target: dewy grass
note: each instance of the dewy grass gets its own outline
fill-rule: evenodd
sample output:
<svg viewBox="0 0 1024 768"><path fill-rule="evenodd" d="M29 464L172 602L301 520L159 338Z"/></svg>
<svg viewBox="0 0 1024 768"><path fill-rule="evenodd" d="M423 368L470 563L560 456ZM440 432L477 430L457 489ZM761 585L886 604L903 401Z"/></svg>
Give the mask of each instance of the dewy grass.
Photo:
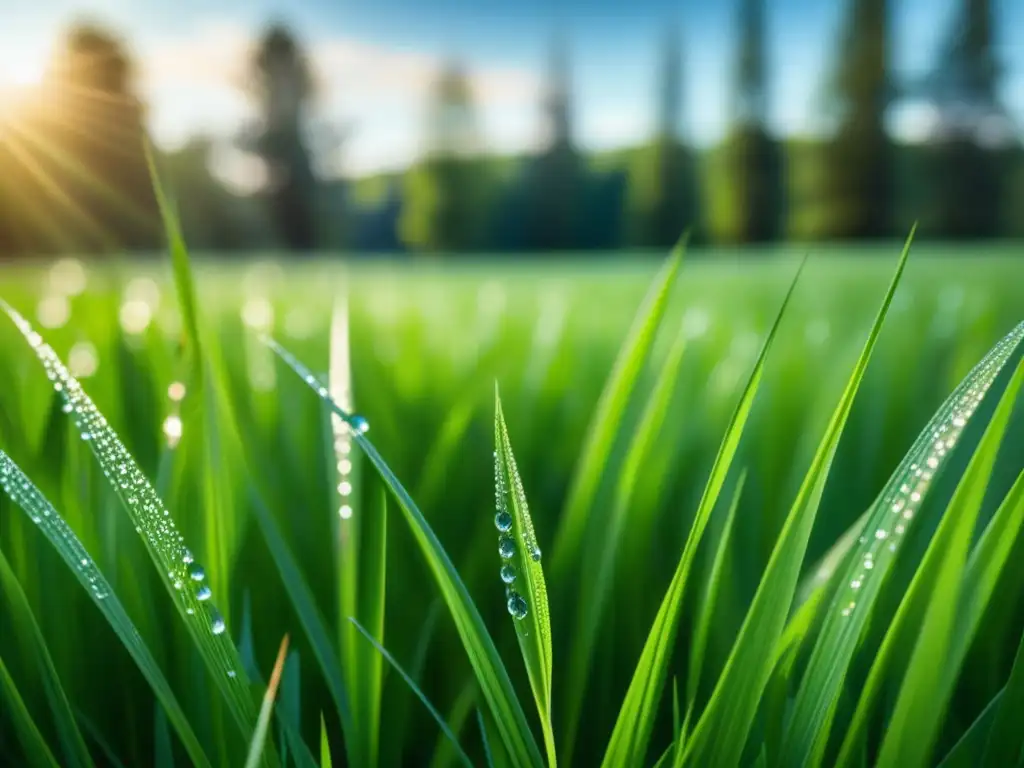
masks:
<svg viewBox="0 0 1024 768"><path fill-rule="evenodd" d="M204 579L176 590L162 563L156 580L125 540L145 509L123 516L84 452L68 449L67 418L52 390L24 376L16 344L0 356L0 447L29 466L45 467L76 548L49 522L33 523L0 498L5 594L15 596L0 615L18 631L0 633L0 762L23 765L243 764L246 744L257 742L303 768L315 763L300 735L319 740L320 763L363 765L543 765L597 765L613 732L608 766L737 765L858 765L883 753L887 763L1012 766L1021 754L1019 715L1024 669L1017 616L1024 583L1013 567L1024 553L1019 395L996 455L981 438L1021 359L1020 287L969 265L957 269L914 258L834 460L816 460L811 497L825 475L829 484L810 544L805 537L814 498L785 522L790 481L822 431L821 378L868 326L861 299L883 284L875 259L842 268L822 261L812 301L792 301L765 370L764 349L745 388L740 378L789 277L766 259L741 278L728 267L696 262L676 290L671 260L653 282L625 345L618 344L632 312L615 299L634 274L574 273L582 286L561 292L558 355L538 348L550 330L532 314L535 282L519 285L497 266L483 281L397 276L414 301L390 307L371 267L339 272L353 300L326 322L338 289L319 274L311 287L275 286L276 332L303 355L330 348L330 380L324 382L281 352L324 402L284 394L291 381L255 378L226 293L199 303L181 237L173 262L185 341L203 334L202 355L183 362L155 325L144 336L119 328L117 306L102 293L102 270L89 267L90 290L70 289L72 326L51 329L54 346L76 343L66 363L81 370L84 339L99 374L83 383L143 467L159 466L161 495L187 537L203 536ZM173 615L209 583L221 607L248 594L242 630L250 705L264 692L259 673L284 633L294 638L271 716L233 734L231 719L194 636L225 643L202 613ZM516 552L513 615L509 614L488 490L492 434ZM463 317L501 293L509 308L477 359L466 353ZM181 447L169 452L157 432L170 381L185 381L190 397ZM133 473L100 456L115 492L145 501ZM16 278L3 289L26 316L39 298ZM543 564L548 613L525 582L530 563ZM373 444L347 398L355 374L359 407L374 415ZM502 377L502 412L483 419L494 376ZM77 576L91 604L53 575L51 564ZM388 530L387 493L396 499L407 530ZM738 400L716 464L707 450ZM83 557L105 569L102 583L77 569ZM572 535L553 517L559 508L576 510ZM443 290L444 313L416 306ZM685 316L676 343L657 330ZM36 283L54 291L68 263ZM537 531L515 515L527 496ZM104 424L87 413L88 448ZM989 355L995 330L1014 329ZM578 739L563 725L578 708ZM118 640L152 686L143 687ZM395 477L409 476L418 506ZM455 624L437 620L443 600ZM101 675L87 659L110 658ZM526 673L513 663L518 639ZM545 718L553 700L557 729Z"/></svg>
<svg viewBox="0 0 1024 768"><path fill-rule="evenodd" d="M513 620L542 725L549 766L556 765L555 741L551 721L551 692L553 671L551 626L547 591L542 564L542 555L528 506L524 487L515 460L496 385L495 394L495 443L494 458L496 513L494 520L498 535L498 550L501 561L500 577L505 586L506 607Z"/></svg>
<svg viewBox="0 0 1024 768"><path fill-rule="evenodd" d="M24 336L41 363L54 388L65 401L64 410L72 419L83 441L87 442L109 483L123 503L138 533L142 538L181 616L241 731L247 735L255 727L256 714L237 650L227 633L225 620L214 604L203 566L196 561L165 506L126 448L75 378L53 350L20 314L1 300L0 305ZM270 751L268 759L276 763L276 756Z"/></svg>
<svg viewBox="0 0 1024 768"><path fill-rule="evenodd" d="M374 466L398 504L429 565L446 601L479 682L481 690L490 707L505 747L514 765L542 765L542 760L534 738L500 656L478 610L445 550L411 497L366 436L370 425L364 417L344 410L330 398L328 391L298 359L270 338L264 338L265 342L343 419L352 431L356 442Z"/></svg>
<svg viewBox="0 0 1024 768"><path fill-rule="evenodd" d="M162 671L106 579L76 535L57 511L21 470L4 452L0 450L0 485L10 498L28 515L55 549L100 611L135 662L162 705L195 766L208 766L210 763Z"/></svg>
<svg viewBox="0 0 1024 768"><path fill-rule="evenodd" d="M941 471L986 393L1024 338L1024 323L1003 339L971 372L928 424L874 505L842 579L843 584L833 600L831 610L819 632L811 659L794 703L794 714L785 744L786 761L801 763L823 747L843 679L882 583L896 556L899 544L910 528L937 474Z"/></svg>

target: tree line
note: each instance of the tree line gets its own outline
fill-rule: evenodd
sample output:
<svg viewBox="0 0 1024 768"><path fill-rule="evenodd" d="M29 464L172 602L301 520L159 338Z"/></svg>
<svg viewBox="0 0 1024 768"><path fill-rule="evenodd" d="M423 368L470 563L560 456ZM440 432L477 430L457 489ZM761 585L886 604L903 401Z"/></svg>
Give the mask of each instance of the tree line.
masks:
<svg viewBox="0 0 1024 768"><path fill-rule="evenodd" d="M738 0L729 130L718 146L700 152L684 139L683 53L677 28L667 26L661 49L656 131L640 146L596 154L583 152L574 139L568 41L561 35L552 41L543 108L549 140L537 153L511 157L485 153L467 71L457 60L446 63L435 80L425 123L426 153L407 171L359 179L321 178L309 134L316 94L307 54L288 28L273 25L263 36L250 63L251 92L261 119L232 142L260 160L265 179L258 190L242 194L219 183L208 170L214 140L205 136L159 158L187 238L195 249L247 252L256 249L433 252L539 252L668 247L689 227L695 240L743 244L793 239L869 240L901 237L916 219L922 236L958 240L1024 236L1024 153L1016 127L997 98L1001 72L995 60L991 0L962 0L936 67L918 83L897 83L892 73L891 0L848 0L835 60L822 86L822 109L831 127L825 139L777 139L768 128L769 92L765 45L765 0ZM145 107L133 89L131 61L120 39L97 26L79 25L68 33L35 102L0 126L0 255L157 250L163 241L143 148ZM884 123L891 104L909 95L927 100L937 115L930 138L914 145L894 141Z"/></svg>

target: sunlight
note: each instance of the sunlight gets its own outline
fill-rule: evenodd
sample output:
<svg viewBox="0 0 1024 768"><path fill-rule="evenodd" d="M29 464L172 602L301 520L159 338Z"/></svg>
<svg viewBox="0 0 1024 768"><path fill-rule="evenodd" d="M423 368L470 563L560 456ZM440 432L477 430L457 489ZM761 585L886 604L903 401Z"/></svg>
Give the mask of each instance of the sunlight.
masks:
<svg viewBox="0 0 1024 768"><path fill-rule="evenodd" d="M0 106L8 109L13 105L23 101L30 93L44 79L46 67L45 49L37 52L6 46L0 42Z"/></svg>

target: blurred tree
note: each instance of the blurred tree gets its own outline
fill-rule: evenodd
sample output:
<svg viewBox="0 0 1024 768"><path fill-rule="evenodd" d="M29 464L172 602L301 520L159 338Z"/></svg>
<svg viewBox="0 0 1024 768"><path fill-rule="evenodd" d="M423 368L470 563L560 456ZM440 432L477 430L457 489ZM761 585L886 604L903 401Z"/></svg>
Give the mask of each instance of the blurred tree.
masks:
<svg viewBox="0 0 1024 768"><path fill-rule="evenodd" d="M267 194L279 232L287 247L293 250L311 250L318 245L317 195L318 185L305 135L306 112L313 95L313 83L309 63L299 43L286 27L275 24L267 30L256 51L252 64L253 78L261 113L261 124L252 147L267 165L269 180Z"/></svg>
<svg viewBox="0 0 1024 768"><path fill-rule="evenodd" d="M768 241L777 237L783 193L782 182L782 158L779 144L770 136L767 126L767 85L764 18L764 0L741 0L739 23L740 34L732 124L723 146L725 169L723 179L728 188L724 205L718 206L715 229L721 238L731 242L752 243Z"/></svg>
<svg viewBox="0 0 1024 768"><path fill-rule="evenodd" d="M1014 133L1012 123L998 97L997 83L1000 71L993 49L992 9L990 0L962 0L939 62L923 88L939 116L931 142L933 149L928 177L931 194L925 223L927 231L946 238L977 238L997 235L1000 225L1000 206L1006 181L1004 170L1006 150L1012 142Z"/></svg>
<svg viewBox="0 0 1024 768"><path fill-rule="evenodd" d="M404 204L399 224L401 240L412 249L439 252L463 251L478 248L484 228L483 216L486 211L486 183L480 171L478 130L470 85L462 67L457 62L449 62L443 68L433 90L427 118L427 149L424 158L406 174Z"/></svg>
<svg viewBox="0 0 1024 768"><path fill-rule="evenodd" d="M134 91L132 64L123 43L109 31L87 22L72 25L58 46L36 98L5 120L2 129L0 203L20 221L13 227L0 225L2 246L21 253L72 251L84 254L157 248L161 238L159 219L144 151L144 110Z"/></svg>
<svg viewBox="0 0 1024 768"><path fill-rule="evenodd" d="M671 247L687 228L692 228L694 239L700 236L700 226L695 159L679 137L681 103L681 57L678 27L670 27L663 50L663 67L659 87L659 118L657 131L653 142L642 149L630 169L626 208L628 240L633 246L662 248Z"/></svg>
<svg viewBox="0 0 1024 768"><path fill-rule="evenodd" d="M529 170L529 205L527 217L528 240L532 248L541 251L569 250L579 246L580 200L585 181L584 168L573 138L572 129L569 68L567 44L563 35L557 33L552 42L548 91L545 98L544 109L547 116L548 141L546 147L533 161Z"/></svg>
<svg viewBox="0 0 1024 768"><path fill-rule="evenodd" d="M818 175L818 195L825 209L820 236L839 238L883 238L893 234L894 187L892 165L893 148L885 127L885 115L891 96L888 62L888 0L850 0L840 55L829 89L831 115L834 131L823 153L821 171Z"/></svg>

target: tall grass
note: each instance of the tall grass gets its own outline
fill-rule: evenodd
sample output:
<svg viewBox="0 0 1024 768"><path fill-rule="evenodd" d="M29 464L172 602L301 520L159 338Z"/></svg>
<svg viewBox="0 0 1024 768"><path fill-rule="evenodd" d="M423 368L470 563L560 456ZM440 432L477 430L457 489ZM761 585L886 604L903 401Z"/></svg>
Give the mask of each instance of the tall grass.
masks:
<svg viewBox="0 0 1024 768"><path fill-rule="evenodd" d="M480 765L1002 765L1024 757L1012 712L1021 698L1024 577L1011 565L1024 555L1023 324L1018 321L1021 287L962 267L910 256L909 239L884 288L878 264L780 263L753 267L759 291L723 266L684 260L682 244L646 289L633 273L588 276L590 288L538 291L509 273L497 284L463 272L421 277L395 295L381 277L347 273L345 286L248 280L241 295L222 292L237 273L190 261L161 190L171 240L176 310L143 328L123 323L119 275L93 270L85 294L60 288L70 264L54 267L46 298L70 303L71 323L40 332L30 320L33 272L8 284L0 398L0 580L7 633L0 633L0 754L10 764L89 764ZM457 320L479 289L474 325Z"/></svg>

